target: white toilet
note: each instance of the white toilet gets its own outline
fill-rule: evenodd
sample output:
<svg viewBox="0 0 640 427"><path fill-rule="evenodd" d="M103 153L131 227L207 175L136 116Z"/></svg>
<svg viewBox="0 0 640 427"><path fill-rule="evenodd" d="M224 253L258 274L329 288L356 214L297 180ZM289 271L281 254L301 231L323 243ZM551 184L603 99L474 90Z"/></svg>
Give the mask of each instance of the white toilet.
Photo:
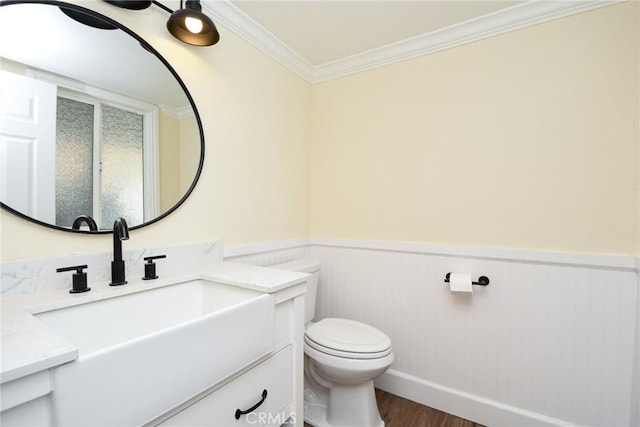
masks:
<svg viewBox="0 0 640 427"><path fill-rule="evenodd" d="M304 351L305 355L304 402L304 421L316 427L383 427L384 423L380 417L376 403L373 380L385 372L394 360L394 356L389 337L374 327L348 319L328 318L313 322L320 265L318 261L307 259L300 259L271 267L287 270L311 274L305 299L305 324Z"/></svg>

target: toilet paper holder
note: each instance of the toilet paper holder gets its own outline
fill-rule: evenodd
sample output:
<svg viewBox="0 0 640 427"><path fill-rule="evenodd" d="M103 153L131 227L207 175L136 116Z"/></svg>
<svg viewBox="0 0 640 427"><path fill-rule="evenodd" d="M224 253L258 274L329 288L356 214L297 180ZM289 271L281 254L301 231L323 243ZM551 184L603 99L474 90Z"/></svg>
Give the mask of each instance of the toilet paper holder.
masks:
<svg viewBox="0 0 640 427"><path fill-rule="evenodd" d="M490 279L486 276L480 276L477 282L472 282L472 285L484 286L488 286L490 282ZM447 273L444 281L445 283L449 283L450 279L451 272L450 272L448 273Z"/></svg>

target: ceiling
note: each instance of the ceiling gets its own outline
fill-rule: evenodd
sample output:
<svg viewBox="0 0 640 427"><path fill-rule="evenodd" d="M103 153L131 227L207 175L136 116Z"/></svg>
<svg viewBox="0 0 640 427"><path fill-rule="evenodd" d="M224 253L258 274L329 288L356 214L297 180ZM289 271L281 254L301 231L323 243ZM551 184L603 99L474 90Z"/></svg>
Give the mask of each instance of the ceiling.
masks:
<svg viewBox="0 0 640 427"><path fill-rule="evenodd" d="M431 53L560 17L616 3L620 0L353 0L201 0L204 10L219 25L227 28L275 59L311 84ZM14 43L0 43L0 56L43 70L151 103L180 114L190 110L184 93L164 66L152 55L140 55L140 45L125 34L93 30L66 17L54 6L21 4L3 9L0 18L0 40L14 39ZM26 20L24 12L32 26L18 25ZM46 40L38 38L38 34L50 34ZM29 32L30 28L40 28L38 33ZM114 55L110 59L105 53ZM78 61L80 51L82 60Z"/></svg>
<svg viewBox="0 0 640 427"><path fill-rule="evenodd" d="M511 0L507 1L495 1L473 0L471 1L232 1L233 5L249 16L316 67L357 54L455 25L524 2Z"/></svg>
<svg viewBox="0 0 640 427"><path fill-rule="evenodd" d="M313 0L202 0L203 8L215 21L232 30L310 82L314 83L422 55L565 16L616 3L623 0Z"/></svg>

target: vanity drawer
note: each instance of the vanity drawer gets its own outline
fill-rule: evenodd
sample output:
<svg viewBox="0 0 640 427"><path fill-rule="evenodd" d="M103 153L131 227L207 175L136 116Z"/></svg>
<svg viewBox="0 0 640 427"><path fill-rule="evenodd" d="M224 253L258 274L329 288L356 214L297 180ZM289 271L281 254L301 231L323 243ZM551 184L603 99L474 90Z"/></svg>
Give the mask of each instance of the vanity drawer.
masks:
<svg viewBox="0 0 640 427"><path fill-rule="evenodd" d="M284 423L290 415L288 410L292 401L292 347L288 346L260 364L244 374L171 417L159 425L164 427L175 426L225 426L229 427L238 426L278 426ZM252 407L262 400L263 390L267 390L266 397L260 406L250 413L242 415L236 420L236 409L243 411Z"/></svg>

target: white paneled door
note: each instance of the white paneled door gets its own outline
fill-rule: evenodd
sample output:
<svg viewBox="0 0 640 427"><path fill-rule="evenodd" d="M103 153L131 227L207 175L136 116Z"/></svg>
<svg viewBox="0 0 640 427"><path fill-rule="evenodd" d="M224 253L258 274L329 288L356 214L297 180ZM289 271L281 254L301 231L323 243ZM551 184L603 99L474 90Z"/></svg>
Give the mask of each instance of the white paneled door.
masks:
<svg viewBox="0 0 640 427"><path fill-rule="evenodd" d="M0 200L8 206L29 216L50 223L55 223L55 149L56 89L55 85L0 70Z"/></svg>

